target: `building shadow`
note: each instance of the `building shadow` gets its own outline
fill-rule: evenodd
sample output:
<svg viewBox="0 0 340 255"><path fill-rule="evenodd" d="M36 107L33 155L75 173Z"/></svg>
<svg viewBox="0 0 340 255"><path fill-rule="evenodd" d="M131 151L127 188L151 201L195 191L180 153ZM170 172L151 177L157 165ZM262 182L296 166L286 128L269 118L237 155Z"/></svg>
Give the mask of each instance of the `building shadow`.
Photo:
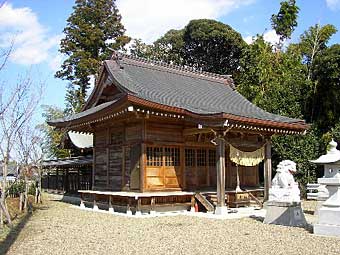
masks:
<svg viewBox="0 0 340 255"><path fill-rule="evenodd" d="M313 233L313 224L311 224L307 222L307 224L302 226L296 226L294 227L305 229L307 232L312 233ZM259 216L251 215L250 218L256 221L263 223L264 221L264 217ZM283 225L281 226L285 226L289 227L287 225ZM280 225L278 224L271 224L274 225Z"/></svg>

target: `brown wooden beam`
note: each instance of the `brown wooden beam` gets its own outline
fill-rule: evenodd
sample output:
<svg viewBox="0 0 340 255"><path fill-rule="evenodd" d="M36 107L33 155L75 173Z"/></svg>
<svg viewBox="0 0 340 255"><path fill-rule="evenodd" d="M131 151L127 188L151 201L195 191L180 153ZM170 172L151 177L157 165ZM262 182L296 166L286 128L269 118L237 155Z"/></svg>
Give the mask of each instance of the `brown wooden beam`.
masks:
<svg viewBox="0 0 340 255"><path fill-rule="evenodd" d="M216 162L217 180L217 206L220 207L224 207L225 205L225 146L226 144L224 139L223 136L217 136L215 140L216 144L217 144L216 148L217 164Z"/></svg>
<svg viewBox="0 0 340 255"><path fill-rule="evenodd" d="M145 182L146 164L146 146L145 142L147 135L147 124L145 119L146 118L142 119L142 139L143 143L141 145L141 152L139 166L140 164L140 177L139 181L140 183L139 188L140 186L140 192L144 192L146 187L145 188L146 183Z"/></svg>
<svg viewBox="0 0 340 255"><path fill-rule="evenodd" d="M264 201L267 201L269 197L269 189L271 186L272 174L272 170L271 151L271 138L269 137L270 138L266 138L265 153L264 172Z"/></svg>

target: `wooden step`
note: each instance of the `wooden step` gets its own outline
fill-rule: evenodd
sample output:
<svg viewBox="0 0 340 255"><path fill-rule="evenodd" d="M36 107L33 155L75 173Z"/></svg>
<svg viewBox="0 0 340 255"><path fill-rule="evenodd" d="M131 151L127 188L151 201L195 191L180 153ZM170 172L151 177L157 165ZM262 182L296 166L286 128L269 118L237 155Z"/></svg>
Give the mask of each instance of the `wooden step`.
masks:
<svg viewBox="0 0 340 255"><path fill-rule="evenodd" d="M205 207L207 211L214 211L215 209L214 205L204 196L200 193L196 193L195 196L196 199Z"/></svg>

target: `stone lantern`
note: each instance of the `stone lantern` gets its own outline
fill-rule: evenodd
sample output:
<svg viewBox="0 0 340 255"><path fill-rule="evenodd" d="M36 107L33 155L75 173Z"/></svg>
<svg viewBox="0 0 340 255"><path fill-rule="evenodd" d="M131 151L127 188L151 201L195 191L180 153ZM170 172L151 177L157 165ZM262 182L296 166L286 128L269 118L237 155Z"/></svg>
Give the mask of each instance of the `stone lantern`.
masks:
<svg viewBox="0 0 340 255"><path fill-rule="evenodd" d="M318 178L318 182L322 188L323 184L327 190L326 192L319 192L318 196L318 200L322 200L327 199L318 210L318 222L314 226L314 233L318 235L336 236L340 236L340 151L336 149L337 143L333 140L329 143L329 148L327 154L323 155L316 160L310 162L324 165L324 175L322 178Z"/></svg>

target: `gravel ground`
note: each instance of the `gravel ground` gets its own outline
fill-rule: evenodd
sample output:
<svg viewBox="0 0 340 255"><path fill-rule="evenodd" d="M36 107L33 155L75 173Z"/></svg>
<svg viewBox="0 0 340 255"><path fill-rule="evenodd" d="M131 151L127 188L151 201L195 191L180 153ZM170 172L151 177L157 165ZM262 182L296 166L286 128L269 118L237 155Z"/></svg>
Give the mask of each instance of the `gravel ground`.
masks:
<svg viewBox="0 0 340 255"><path fill-rule="evenodd" d="M35 212L10 247L7 254L98 254L235 254L239 255L246 254L333 254L340 255L339 239L334 238L314 236L306 229L263 224L259 219L219 220L185 216L176 216L138 219L80 210L62 202L50 201L45 207ZM310 214L306 214L308 221L316 219ZM310 211L316 206L308 204ZM3 252L7 248L2 244Z"/></svg>

